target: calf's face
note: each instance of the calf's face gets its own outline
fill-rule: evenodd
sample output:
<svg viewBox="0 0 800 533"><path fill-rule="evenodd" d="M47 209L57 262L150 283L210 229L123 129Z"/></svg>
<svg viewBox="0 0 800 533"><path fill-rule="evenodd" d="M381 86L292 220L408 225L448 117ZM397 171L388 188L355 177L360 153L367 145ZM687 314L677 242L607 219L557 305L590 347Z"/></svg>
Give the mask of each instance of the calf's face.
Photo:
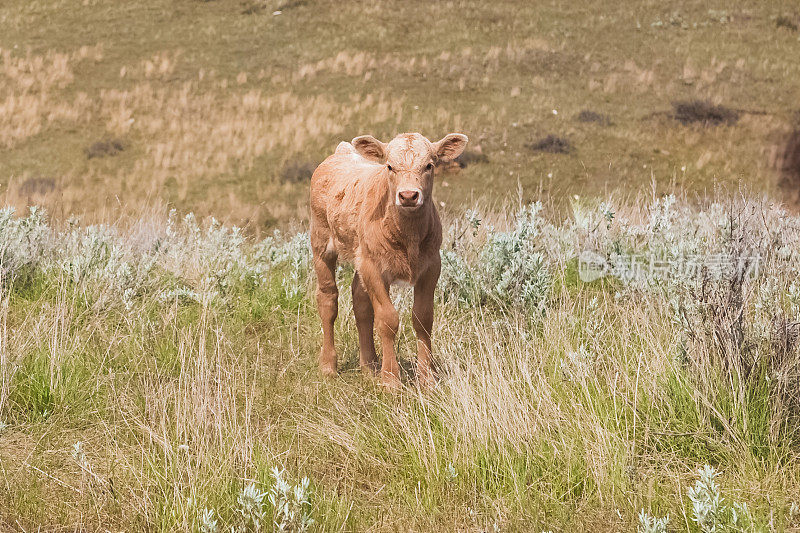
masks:
<svg viewBox="0 0 800 533"><path fill-rule="evenodd" d="M388 178L390 194L396 206L404 211L410 212L418 209L430 201L433 188L433 175L435 166L438 161L448 161L457 157L462 153L468 141L466 135L455 133L449 134L439 141L434 143L418 133L400 134L388 143L383 143L368 135L357 137L352 141L354 148L365 158L383 164Z"/></svg>

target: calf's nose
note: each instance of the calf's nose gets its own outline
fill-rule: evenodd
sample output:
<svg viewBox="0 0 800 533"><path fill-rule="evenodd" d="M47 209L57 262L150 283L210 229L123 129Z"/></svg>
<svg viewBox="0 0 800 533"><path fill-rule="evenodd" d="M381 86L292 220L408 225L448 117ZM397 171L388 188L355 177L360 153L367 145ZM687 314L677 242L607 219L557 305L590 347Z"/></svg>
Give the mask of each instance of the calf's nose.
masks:
<svg viewBox="0 0 800 533"><path fill-rule="evenodd" d="M399 204L405 207L411 207L415 206L419 204L420 194L418 190L405 190L401 191L398 191L398 196Z"/></svg>

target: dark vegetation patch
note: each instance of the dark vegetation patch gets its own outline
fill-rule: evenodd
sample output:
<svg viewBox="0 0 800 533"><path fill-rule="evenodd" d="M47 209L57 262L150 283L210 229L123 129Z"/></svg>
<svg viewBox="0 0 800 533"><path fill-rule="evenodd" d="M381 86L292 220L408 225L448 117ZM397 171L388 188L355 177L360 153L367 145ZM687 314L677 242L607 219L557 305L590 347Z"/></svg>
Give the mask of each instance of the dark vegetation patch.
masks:
<svg viewBox="0 0 800 533"><path fill-rule="evenodd" d="M262 4L252 4L241 11L241 14L246 15L250 15L259 13L263 11L266 7L266 6Z"/></svg>
<svg viewBox="0 0 800 533"><path fill-rule="evenodd" d="M565 154L571 152L573 148L571 144L567 139L553 135L547 135L547 136L531 143L526 144L526 147L534 151L552 153L558 153Z"/></svg>
<svg viewBox="0 0 800 533"><path fill-rule="evenodd" d="M479 150L466 150L453 161L461 168L465 168L474 164L489 163L489 158Z"/></svg>
<svg viewBox="0 0 800 533"><path fill-rule="evenodd" d="M108 139L106 140L102 140L94 143L85 149L85 152L88 160L89 159L112 156L116 155L125 149L124 145L120 139Z"/></svg>
<svg viewBox="0 0 800 533"><path fill-rule="evenodd" d="M480 86L485 76L508 75L513 73L518 75L553 76L577 75L581 68L581 59L563 52L535 50L522 50L515 54L508 55L502 54L497 57L488 57L482 53L454 54L445 60L432 57L428 66L423 66L418 63L411 71L412 75L424 80L430 79L431 75L436 79L454 82L464 81L474 87Z"/></svg>
<svg viewBox="0 0 800 533"><path fill-rule="evenodd" d="M793 18L785 15L781 15L776 18L775 25L779 28L786 28L794 32L798 31L798 25Z"/></svg>
<svg viewBox="0 0 800 533"><path fill-rule="evenodd" d="M733 124L737 122L739 118L739 112L735 110L719 105L715 105L708 101L702 100L692 100L690 101L679 101L673 102L673 118L685 125L696 123L700 123L707 126L716 126L722 124Z"/></svg>
<svg viewBox="0 0 800 533"><path fill-rule="evenodd" d="M777 167L781 175L781 185L800 197L800 126L791 133L786 138L779 152L777 160Z"/></svg>
<svg viewBox="0 0 800 533"><path fill-rule="evenodd" d="M290 0L278 6L277 10L282 12L288 10L307 5L307 0Z"/></svg>
<svg viewBox="0 0 800 533"><path fill-rule="evenodd" d="M282 169L280 173L280 181L286 183L301 183L310 181L314 171L320 163L308 161L294 160L287 163Z"/></svg>
<svg viewBox="0 0 800 533"><path fill-rule="evenodd" d="M611 125L610 119L605 115L589 110L582 110L576 117L579 122L586 123L596 123L605 126Z"/></svg>
<svg viewBox="0 0 800 533"><path fill-rule="evenodd" d="M489 158L478 148L464 151L460 156L450 161L440 161L437 165L437 169L447 173L454 173L474 164L489 163Z"/></svg>
<svg viewBox="0 0 800 533"><path fill-rule="evenodd" d="M23 196L44 195L53 191L56 187L56 183L53 178L45 177L32 177L24 180L19 187L18 193Z"/></svg>

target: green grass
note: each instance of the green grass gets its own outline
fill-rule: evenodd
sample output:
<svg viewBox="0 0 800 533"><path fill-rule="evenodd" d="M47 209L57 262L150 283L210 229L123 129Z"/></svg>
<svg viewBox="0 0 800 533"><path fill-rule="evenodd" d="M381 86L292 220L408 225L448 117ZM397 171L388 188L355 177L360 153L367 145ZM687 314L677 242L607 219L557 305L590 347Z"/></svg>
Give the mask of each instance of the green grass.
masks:
<svg viewBox="0 0 800 533"><path fill-rule="evenodd" d="M58 354L46 334L17 357L3 416L8 426L0 436L0 464L8 491L2 493L0 520L12 528L73 526L157 530L196 530L200 510L213 507L221 524L237 523L236 496L249 479L269 488L269 469L276 465L312 479L315 527L320 530L408 529L415 530L499 528L504 531L560 529L631 530L642 507L658 515L682 516L682 498L695 466L710 462L724 472L723 486L739 489L759 520L775 513L780 524L789 524L788 503L800 496L793 481L794 461L782 457L780 449L766 445L762 402L767 391L753 390L747 405L751 416L745 441L732 440L697 399L697 385L677 368L647 371L649 358L663 361L674 353L669 329L638 339L635 330L651 331L653 315L632 313L601 294L592 285L562 286L541 325L505 311L488 320L487 310L440 304L436 339L446 359L457 353L467 375L451 369L442 390L422 394L413 388L391 395L357 371L357 336L345 297L337 332L343 375L333 382L320 381L315 367L319 322L307 296L299 302L283 299L280 271L262 288L235 287L230 307L175 302L158 306L146 296L141 312L119 315L111 309L76 312L53 292L18 291L6 303L10 319L21 325L4 338L13 347L33 333L34 323L61 325ZM603 362L587 377L565 379L560 363L565 344L594 345ZM75 441L82 441L94 476L79 469L69 453ZM405 333L400 340L400 357L409 358L414 338ZM711 401L722 412L738 404L721 394Z"/></svg>

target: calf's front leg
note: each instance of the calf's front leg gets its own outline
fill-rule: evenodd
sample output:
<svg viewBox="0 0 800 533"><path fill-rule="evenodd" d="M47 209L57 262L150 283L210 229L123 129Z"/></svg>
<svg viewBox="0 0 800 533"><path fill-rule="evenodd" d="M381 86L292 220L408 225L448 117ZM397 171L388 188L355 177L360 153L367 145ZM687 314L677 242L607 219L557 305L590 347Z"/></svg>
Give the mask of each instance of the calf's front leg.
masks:
<svg viewBox="0 0 800 533"><path fill-rule="evenodd" d="M376 323L382 351L381 378L382 385L392 388L398 388L400 384L400 372L394 347L394 343L399 326L399 315L391 301L389 290L389 285L383 278L380 272L373 264L362 264L360 271L361 279L372 303Z"/></svg>
<svg viewBox="0 0 800 533"><path fill-rule="evenodd" d="M432 356L431 334L434 320L434 294L440 271L440 262L436 261L417 281L414 288L414 301L412 311L412 324L417 337L417 377L421 386L431 386L435 384L435 376L433 367Z"/></svg>

